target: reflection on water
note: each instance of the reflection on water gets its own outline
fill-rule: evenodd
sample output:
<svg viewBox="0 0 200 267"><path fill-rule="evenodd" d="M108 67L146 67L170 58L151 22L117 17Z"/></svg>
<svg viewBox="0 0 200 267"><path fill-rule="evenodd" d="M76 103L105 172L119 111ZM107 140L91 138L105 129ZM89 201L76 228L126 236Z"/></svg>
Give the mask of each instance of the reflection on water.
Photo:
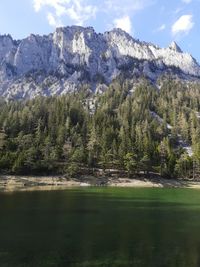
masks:
<svg viewBox="0 0 200 267"><path fill-rule="evenodd" d="M53 266L93 267L97 266L116 267L129 267L133 266L144 267L200 267L200 194L199 190L179 189L122 189L118 188L112 189L85 188L83 189L74 189L63 191L58 191L5 193L0 193L0 267Z"/></svg>

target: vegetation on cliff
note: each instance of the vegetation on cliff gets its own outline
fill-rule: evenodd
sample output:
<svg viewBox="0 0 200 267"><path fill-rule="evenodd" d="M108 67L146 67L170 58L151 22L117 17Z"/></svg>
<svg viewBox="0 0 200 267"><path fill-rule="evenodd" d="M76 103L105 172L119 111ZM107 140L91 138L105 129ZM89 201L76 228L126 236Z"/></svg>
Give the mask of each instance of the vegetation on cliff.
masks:
<svg viewBox="0 0 200 267"><path fill-rule="evenodd" d="M199 116L200 106L200 86L185 84L176 81L166 80L159 89L152 86L145 80L133 89L127 80L119 80L114 81L104 93L95 95L83 87L81 91L61 96L44 98L40 97L27 101L1 102L0 109L0 172L17 174L66 173L73 175L84 168L108 168L126 170L130 176L142 172L155 172L168 177L192 177L197 178L199 174L200 156L200 120Z"/></svg>

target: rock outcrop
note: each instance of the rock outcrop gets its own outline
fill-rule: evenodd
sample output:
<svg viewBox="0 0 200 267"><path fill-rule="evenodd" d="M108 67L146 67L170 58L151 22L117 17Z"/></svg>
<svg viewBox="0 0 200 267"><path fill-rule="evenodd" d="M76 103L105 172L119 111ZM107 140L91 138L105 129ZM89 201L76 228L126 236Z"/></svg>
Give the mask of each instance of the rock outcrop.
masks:
<svg viewBox="0 0 200 267"><path fill-rule="evenodd" d="M200 79L200 67L196 60L190 55L182 52L178 46L174 41L168 48L160 48L152 44L136 40L124 31L117 29L101 34L97 34L92 27L85 28L77 26L57 28L55 32L46 36L31 35L23 40L16 41L9 35L0 36L0 96L9 99L31 98L40 95L56 95L63 94L77 89L83 84L87 84L91 90L96 90L100 84L108 85L115 77L124 72L128 72L131 79L136 77L145 76L154 82L164 73L170 73L183 79L190 80Z"/></svg>

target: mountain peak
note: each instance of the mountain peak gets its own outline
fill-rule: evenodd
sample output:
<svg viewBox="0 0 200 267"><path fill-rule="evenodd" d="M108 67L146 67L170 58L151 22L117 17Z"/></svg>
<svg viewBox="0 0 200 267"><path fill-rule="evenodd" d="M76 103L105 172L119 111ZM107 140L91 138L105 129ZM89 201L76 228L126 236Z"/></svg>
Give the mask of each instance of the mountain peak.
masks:
<svg viewBox="0 0 200 267"><path fill-rule="evenodd" d="M133 39L132 35L131 37L130 34L120 28L113 28L113 29L107 32L104 33L107 34L115 34L115 35L123 37L129 39Z"/></svg>
<svg viewBox="0 0 200 267"><path fill-rule="evenodd" d="M182 51L180 47L179 47L175 41L174 41L169 45L169 49L173 50L177 52L182 53Z"/></svg>
<svg viewBox="0 0 200 267"><path fill-rule="evenodd" d="M61 27L57 27L55 31L56 32L68 32L66 31L75 32L79 32L90 31L94 32L94 28L92 27L85 27L76 25L72 25L72 26Z"/></svg>
<svg viewBox="0 0 200 267"><path fill-rule="evenodd" d="M130 35L128 33L120 28L114 28L110 31L112 32L119 33L117 34L124 35Z"/></svg>
<svg viewBox="0 0 200 267"><path fill-rule="evenodd" d="M71 26L57 28L55 32L46 36L32 35L20 41L15 42L9 35L0 38L0 83L1 81L0 95L9 98L30 98L39 94L46 95L65 93L74 90L85 83L95 89L98 85L102 83L106 86L119 75L125 72L129 77L138 78L144 76L155 82L159 76L167 73L171 73L185 79L199 79L200 75L200 67L196 61L188 54L182 52L178 45L174 42L167 48L161 48L150 43L142 42L135 39L125 31L117 28L102 34L97 34L92 27Z"/></svg>

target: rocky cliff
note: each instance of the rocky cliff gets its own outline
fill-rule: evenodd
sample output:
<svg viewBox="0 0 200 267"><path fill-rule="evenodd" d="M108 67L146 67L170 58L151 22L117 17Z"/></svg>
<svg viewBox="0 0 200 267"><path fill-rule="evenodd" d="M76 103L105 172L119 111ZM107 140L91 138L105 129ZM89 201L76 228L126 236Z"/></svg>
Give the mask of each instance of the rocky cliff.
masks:
<svg viewBox="0 0 200 267"><path fill-rule="evenodd" d="M102 84L107 85L120 74L125 73L131 79L137 79L143 75L155 83L161 75L166 73L182 79L191 80L198 80L200 76L200 67L196 60L190 55L182 52L178 46L174 41L168 48L161 48L152 44L136 40L124 31L117 29L101 34L97 34L92 27L85 28L77 26L58 28L54 33L47 36L32 35L22 40L16 41L9 35L0 36L0 96L12 99L31 98L40 95L48 95L63 94L75 90L85 83L94 92Z"/></svg>

